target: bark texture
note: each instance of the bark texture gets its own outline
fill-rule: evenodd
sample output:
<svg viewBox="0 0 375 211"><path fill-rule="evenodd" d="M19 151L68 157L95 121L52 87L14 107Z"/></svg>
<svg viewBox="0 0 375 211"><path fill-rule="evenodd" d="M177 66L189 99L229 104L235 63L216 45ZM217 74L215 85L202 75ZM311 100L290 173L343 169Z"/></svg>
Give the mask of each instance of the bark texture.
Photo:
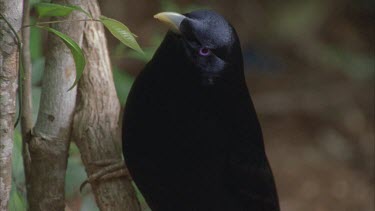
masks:
<svg viewBox="0 0 375 211"><path fill-rule="evenodd" d="M106 40L102 24L95 22L86 22L85 25L83 41L83 49L88 59L86 69L79 83L76 111L74 118L73 137L79 148L86 171L89 176L101 170L101 167L94 164L103 161L122 161L121 146L119 124L120 105L117 97L112 75L111 66L108 54ZM90 182L96 199L97 204L101 210L109 211L111 210L136 211L141 210L129 178L123 177L109 180L103 180ZM82 6L91 13L95 17L99 17L100 13L99 7L96 0L82 0Z"/></svg>
<svg viewBox="0 0 375 211"><path fill-rule="evenodd" d="M15 35L5 21L0 16L0 211L8 210L9 198L11 187L11 159L13 146L14 128L14 124L16 109L17 72L18 64L18 48ZM20 31L22 19L22 0L0 0L0 12L10 23L16 32Z"/></svg>
<svg viewBox="0 0 375 211"><path fill-rule="evenodd" d="M43 75L43 81L39 112L35 126L32 130L30 135L31 137L27 147L30 154L30 162L28 167L26 167L26 176L29 206L31 211L48 210L52 210L61 211L65 209L64 186L65 174L67 166L67 162L69 143L71 133L71 129L76 99L76 88L67 91L73 83L75 79L75 65L70 51L62 41L55 35L49 33L48 40L48 51L46 57L46 62L45 71ZM52 27L63 33L68 35L78 43L82 43L83 22L66 22L52 25ZM80 5L80 0L56 0L52 3ZM83 17L81 12L74 12L66 19L79 19Z"/></svg>

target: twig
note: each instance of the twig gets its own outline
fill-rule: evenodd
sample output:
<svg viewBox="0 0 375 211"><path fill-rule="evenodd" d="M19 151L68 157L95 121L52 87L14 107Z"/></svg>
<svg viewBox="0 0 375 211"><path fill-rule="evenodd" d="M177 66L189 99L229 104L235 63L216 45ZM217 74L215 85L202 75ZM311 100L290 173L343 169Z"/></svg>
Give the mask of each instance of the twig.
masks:
<svg viewBox="0 0 375 211"><path fill-rule="evenodd" d="M82 190L85 186L86 184L91 183L95 181L110 179L124 176L128 176L129 174L126 168L125 169L125 164L123 161L119 161L119 162L112 164L103 168L89 176L81 185L80 188L80 192L82 192Z"/></svg>
<svg viewBox="0 0 375 211"><path fill-rule="evenodd" d="M33 125L32 116L32 85L31 87L32 69L30 55L30 28L22 28L22 41L24 45L22 49L22 60L24 77L20 80L21 88L21 105L22 109L20 114L21 116L21 123L22 145L22 153L24 164L25 174L29 176L30 172L30 156L27 143L29 143L31 138L31 130ZM30 21L30 7L29 0L24 0L23 11L22 25L27 25ZM27 182L28 176L26 176L26 184Z"/></svg>

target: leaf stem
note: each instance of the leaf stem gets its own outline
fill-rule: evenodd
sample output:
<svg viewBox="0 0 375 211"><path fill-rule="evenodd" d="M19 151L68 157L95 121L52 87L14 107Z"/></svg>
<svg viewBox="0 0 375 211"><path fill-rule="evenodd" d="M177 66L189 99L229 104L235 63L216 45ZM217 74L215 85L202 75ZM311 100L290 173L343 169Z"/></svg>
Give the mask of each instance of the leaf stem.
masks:
<svg viewBox="0 0 375 211"><path fill-rule="evenodd" d="M64 20L52 21L38 22L35 24L27 25L23 26L23 28L27 27L31 27L36 26L49 24L58 23L71 22L75 22L90 21L101 21L97 19L75 19L73 20Z"/></svg>

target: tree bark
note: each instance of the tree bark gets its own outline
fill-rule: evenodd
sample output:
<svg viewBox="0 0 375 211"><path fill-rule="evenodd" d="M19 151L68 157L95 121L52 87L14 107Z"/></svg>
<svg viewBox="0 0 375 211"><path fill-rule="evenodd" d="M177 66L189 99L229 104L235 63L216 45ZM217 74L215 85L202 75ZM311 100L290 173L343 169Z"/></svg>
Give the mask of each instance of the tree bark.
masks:
<svg viewBox="0 0 375 211"><path fill-rule="evenodd" d="M16 111L16 101L18 58L18 48L16 36L4 19L0 18L0 211L8 210L9 198L11 187L11 159L13 147L14 127L14 118ZM0 13L6 18L9 23L17 33L20 31L22 19L22 0L0 0Z"/></svg>
<svg viewBox="0 0 375 211"><path fill-rule="evenodd" d="M115 90L104 30L102 24L95 22L86 22L85 25L83 41L83 49L85 54L88 59L86 69L79 83L77 97L77 104L73 127L73 138L79 148L86 171L89 177L102 169L96 163L103 161L122 161L119 122L120 106ZM105 180L95 181L90 183L94 193L98 207L102 210L108 211L112 210L137 211L141 209L136 198L135 192L128 177L122 178L114 178L110 180ZM96 0L82 0L82 6L87 10L96 18L100 16L100 12L98 4Z"/></svg>
<svg viewBox="0 0 375 211"><path fill-rule="evenodd" d="M48 51L46 57L46 62L45 71L43 75L43 81L39 112L35 126L32 130L30 136L31 138L28 144L28 148L30 155L30 166L26 168L30 170L26 176L29 206L31 211L46 210L51 210L62 211L65 207L64 187L65 181L65 174L67 166L68 151L71 132L71 128L76 100L76 88L67 91L73 83L75 79L75 65L70 51L60 39L56 35L49 34L48 39ZM52 25L52 27L69 36L78 43L82 42L83 22L66 22ZM80 0L56 0L52 3L79 5ZM83 17L82 13L74 12L70 15L61 19L79 19Z"/></svg>

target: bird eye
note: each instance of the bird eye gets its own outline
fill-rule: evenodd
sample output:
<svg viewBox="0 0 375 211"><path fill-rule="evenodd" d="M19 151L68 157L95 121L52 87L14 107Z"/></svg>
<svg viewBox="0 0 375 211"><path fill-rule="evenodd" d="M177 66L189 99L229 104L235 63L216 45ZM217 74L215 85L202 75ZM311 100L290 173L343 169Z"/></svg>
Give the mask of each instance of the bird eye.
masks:
<svg viewBox="0 0 375 211"><path fill-rule="evenodd" d="M210 55L211 52L210 49L206 48L200 48L199 51L199 55L203 56L207 56Z"/></svg>

